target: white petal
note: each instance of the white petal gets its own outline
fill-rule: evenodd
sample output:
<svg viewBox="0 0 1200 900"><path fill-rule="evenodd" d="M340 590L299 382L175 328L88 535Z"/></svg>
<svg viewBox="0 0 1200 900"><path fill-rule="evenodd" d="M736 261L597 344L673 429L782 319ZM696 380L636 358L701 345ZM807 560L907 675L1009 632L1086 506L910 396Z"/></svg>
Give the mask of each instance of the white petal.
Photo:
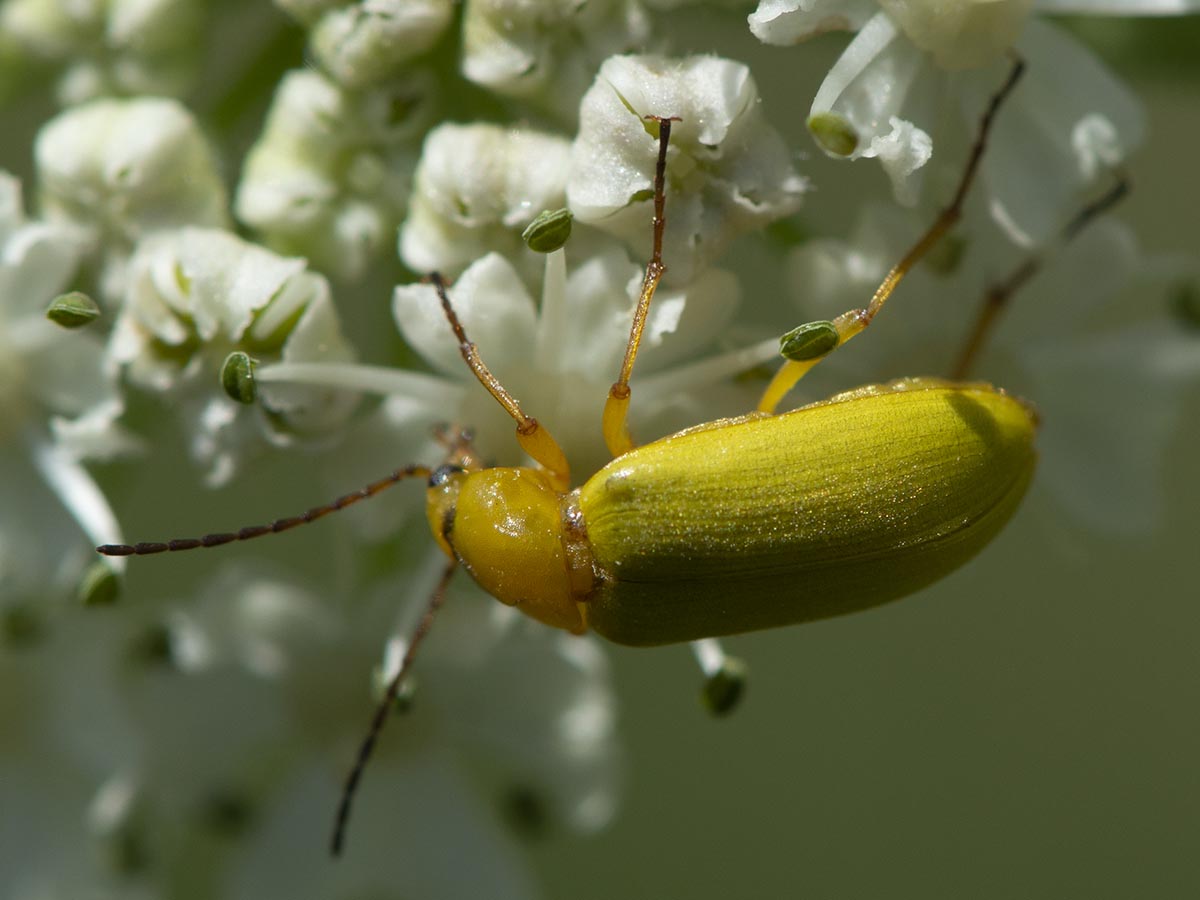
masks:
<svg viewBox="0 0 1200 900"><path fill-rule="evenodd" d="M543 262L540 256L525 250L519 232L541 211L563 207L569 160L569 145L564 139L527 129L506 129L492 125L445 125L431 131L426 138L415 178L414 196L400 234L400 257L416 272L442 271L452 276L483 255L493 250L521 263L536 278Z"/></svg>
<svg viewBox="0 0 1200 900"><path fill-rule="evenodd" d="M874 0L760 0L758 7L748 17L749 29L759 40L772 45L789 45L801 42L829 31L858 29L878 10Z"/></svg>
<svg viewBox="0 0 1200 900"><path fill-rule="evenodd" d="M369 86L393 74L400 66L431 48L449 23L454 8L451 0L369 0L369 2L355 2L327 12L318 20L310 35L312 49L321 66L347 87L360 88Z"/></svg>
<svg viewBox="0 0 1200 900"><path fill-rule="evenodd" d="M489 254L471 265L448 290L452 304L470 339L476 343L482 356L494 373L500 374L508 365L519 365L532 345L535 331L536 307L511 263L497 254ZM432 284L417 284L396 287L392 313L407 342L433 366L460 379L470 377Z"/></svg>
<svg viewBox="0 0 1200 900"><path fill-rule="evenodd" d="M143 242L131 265L131 293L127 301L138 313L140 319L164 339L169 339L174 328L156 312L155 296L175 312L192 318L197 336L206 341L219 335L236 340L242 336L258 312L268 306L281 292L288 281L304 271L305 264L301 259L281 257L220 230L184 229Z"/></svg>
<svg viewBox="0 0 1200 900"><path fill-rule="evenodd" d="M1018 244L1042 244L1084 205L1090 194L1107 185L1094 186L1095 178L1125 160L1142 141L1145 126L1142 109L1136 98L1083 46L1063 32L1044 23L1032 21L1017 47L1029 64L1029 74L998 116L980 174L992 198L994 214ZM987 87L985 81L971 77L960 82L972 108L980 108L995 85ZM1039 77L1038 72L1049 72L1053 75Z"/></svg>
<svg viewBox="0 0 1200 900"><path fill-rule="evenodd" d="M809 117L833 115L848 125L856 138L856 148L849 154L838 152L851 158L876 155L880 150L875 141L882 141L882 148L895 156L904 142L900 136L906 132L911 140L920 130L914 125L904 123L928 121L933 117L924 114L936 108L935 73L927 56L902 37L889 17L881 12L868 22L845 50L826 76L813 100ZM908 154L910 161L916 161L920 156L915 152Z"/></svg>
<svg viewBox="0 0 1200 900"><path fill-rule="evenodd" d="M75 272L82 248L75 230L58 225L35 222L24 225L13 231L0 248L0 318L10 321L42 319L49 304L67 285Z"/></svg>
<svg viewBox="0 0 1200 900"><path fill-rule="evenodd" d="M43 478L91 541L95 544L116 543L123 541L121 529L111 507L89 472L75 459L54 444L30 435L32 458ZM124 570L124 560L114 559L111 564L117 571Z"/></svg>
<svg viewBox="0 0 1200 900"><path fill-rule="evenodd" d="M907 205L914 205L918 198L918 186L911 177L931 159L933 150L932 140L928 134L910 122L894 117L890 121L892 128L891 132L873 138L864 156L877 156L892 182L894 194L898 202Z"/></svg>
<svg viewBox="0 0 1200 900"><path fill-rule="evenodd" d="M670 279L682 284L715 258L738 233L757 228L798 208L806 184L792 169L789 150L763 115L753 79L744 65L714 57L694 57L678 60L645 56L609 58L582 102L580 130L573 147L568 197L572 211L582 220L616 235L641 256L645 255L653 178L658 149L657 129L648 125L643 116L674 116L682 120L673 124L667 166L670 218L663 251Z"/></svg>
<svg viewBox="0 0 1200 900"><path fill-rule="evenodd" d="M45 125L36 137L35 152L43 205L48 217L68 220L129 242L153 230L190 224L220 226L226 223L226 197L213 154L192 115L181 105L171 100L142 98L127 100L99 100L66 111Z"/></svg>
<svg viewBox="0 0 1200 900"><path fill-rule="evenodd" d="M95 334L63 331L46 321L45 325L50 339L25 357L26 371L30 390L38 399L45 409L67 417L74 417L104 403L117 399L116 381L105 376L105 348Z"/></svg>
<svg viewBox="0 0 1200 900"><path fill-rule="evenodd" d="M951 70L983 67L991 64L1013 45L1035 0L877 0L916 46L931 54L940 67Z"/></svg>
<svg viewBox="0 0 1200 900"><path fill-rule="evenodd" d="M628 338L632 314L643 272L642 267L631 260L625 250L615 247L588 259L574 268L568 279L567 294L570 311L560 355L560 371L573 372L583 377L613 380L618 372Z"/></svg>
<svg viewBox="0 0 1200 900"><path fill-rule="evenodd" d="M277 89L264 131L247 156L236 200L237 216L263 233L270 245L305 255L315 267L348 278L357 278L373 258L389 245L406 208L419 135L425 127L432 86L429 73L415 73L402 81L368 89L348 90L316 72L303 70L287 73Z"/></svg>
<svg viewBox="0 0 1200 900"><path fill-rule="evenodd" d="M122 399L115 396L70 419L57 416L50 420L51 432L56 443L72 456L79 459L107 461L119 457L145 453L148 448L144 441L118 424L117 420L125 412Z"/></svg>
<svg viewBox="0 0 1200 900"><path fill-rule="evenodd" d="M1015 296L997 330L997 338L1002 341L1037 342L1058 335L1074 337L1092 330L1092 324L1121 313L1117 306L1147 263L1130 228L1112 217L1091 223L1066 246L1053 252L1029 290L1036 298L1021 293ZM1054 302L1036 302L1042 296Z"/></svg>
<svg viewBox="0 0 1200 900"><path fill-rule="evenodd" d="M570 121L577 114L578 102L602 59L647 45L650 35L650 21L639 0L590 0L584 4L570 0L545 0L533 4L522 0L474 0L466 6L463 23L463 75L501 95L524 98L548 106Z"/></svg>

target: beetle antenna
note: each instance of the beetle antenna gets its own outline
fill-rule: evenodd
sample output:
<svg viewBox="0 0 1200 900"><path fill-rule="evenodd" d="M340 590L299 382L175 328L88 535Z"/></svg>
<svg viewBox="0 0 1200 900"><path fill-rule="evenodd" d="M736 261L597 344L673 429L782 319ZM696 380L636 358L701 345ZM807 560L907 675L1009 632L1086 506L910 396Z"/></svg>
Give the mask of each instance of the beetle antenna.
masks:
<svg viewBox="0 0 1200 900"><path fill-rule="evenodd" d="M345 835L353 800L359 783L402 684L410 670L418 648L431 629L434 618L443 604L448 584L457 566L457 561L451 561L446 567L428 602L423 615L409 642L400 666L389 682L385 694L375 710L366 736L360 745L354 764L346 779L336 814L330 847L331 855L339 857L344 846Z"/></svg>
<svg viewBox="0 0 1200 900"><path fill-rule="evenodd" d="M988 288L977 319L965 343L951 376L955 381L965 379L1000 315L1014 294L1042 269L1048 257L1066 245L1093 221L1108 211L1128 195L1131 188L1131 179L1127 172L1116 172L1116 181L1106 192L1082 208L1066 224L1052 243L1031 254L1011 271L1007 276Z"/></svg>
<svg viewBox="0 0 1200 900"><path fill-rule="evenodd" d="M830 340L821 340L816 351L791 358L779 369L762 396L758 408L762 412L772 413L788 392L813 366L835 349L866 329L906 275L946 234L961 218L964 201L975 179L997 113L1018 83L1025 69L1024 61L1015 57L1007 79L991 98L980 120L975 140L951 202L940 213L929 228L887 274L865 308L848 310L830 322L815 323L831 334Z"/></svg>
<svg viewBox="0 0 1200 900"><path fill-rule="evenodd" d="M654 196L653 241L652 256L646 268L621 369L617 381L611 386L603 414L602 423L606 445L615 458L635 448L627 424L627 415L631 392L629 382L653 296L666 269L662 259L662 248L665 229L665 178L668 148L672 122L681 120L677 117L645 116L646 121L656 121L659 125L659 145L653 184Z"/></svg>
<svg viewBox="0 0 1200 900"><path fill-rule="evenodd" d="M235 532L211 533L198 538L173 539L165 542L141 542L133 544L105 544L96 548L97 552L107 556L147 555L211 547L286 531L298 526L310 523L362 500L367 499L402 480L412 477L429 478L433 471L428 467L419 465L411 465L394 471L389 475L350 493L341 496L329 503L312 508L299 515L275 520L269 524L244 527Z"/></svg>
<svg viewBox="0 0 1200 900"><path fill-rule="evenodd" d="M524 451L550 473L559 489L565 491L570 483L569 466L564 453L558 443L536 419L525 414L518 402L484 363L478 351L477 345L470 341L460 320L454 310L446 290L445 282L439 272L433 272L428 276L436 291L447 319L458 341L461 355L477 379L517 424L517 440Z"/></svg>

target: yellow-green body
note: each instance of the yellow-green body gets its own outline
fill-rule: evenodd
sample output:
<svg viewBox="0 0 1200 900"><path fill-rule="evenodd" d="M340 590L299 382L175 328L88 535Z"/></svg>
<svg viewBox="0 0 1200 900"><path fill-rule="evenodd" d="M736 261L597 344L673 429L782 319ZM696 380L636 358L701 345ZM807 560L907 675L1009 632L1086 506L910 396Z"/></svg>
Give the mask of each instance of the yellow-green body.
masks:
<svg viewBox="0 0 1200 900"><path fill-rule="evenodd" d="M902 389L868 388L783 415L713 425L646 445L610 463L581 488L579 501L601 578L587 605L587 624L598 633L621 644L658 644L774 627L848 613L899 598L945 576L983 548L1013 514L1035 469L1034 424L1027 407L990 387L915 382Z"/></svg>
<svg viewBox="0 0 1200 900"><path fill-rule="evenodd" d="M897 599L947 575L983 548L1011 516L1028 486L1035 464L1035 417L1026 405L993 387L915 379L857 390L780 416L759 415L702 425L622 454L569 495L542 488L537 470L486 470L460 473L461 484L430 498L430 516L443 543L492 594L537 618L575 632L586 626L618 644L655 645L781 626L848 613ZM531 553L531 530L540 535Z"/></svg>

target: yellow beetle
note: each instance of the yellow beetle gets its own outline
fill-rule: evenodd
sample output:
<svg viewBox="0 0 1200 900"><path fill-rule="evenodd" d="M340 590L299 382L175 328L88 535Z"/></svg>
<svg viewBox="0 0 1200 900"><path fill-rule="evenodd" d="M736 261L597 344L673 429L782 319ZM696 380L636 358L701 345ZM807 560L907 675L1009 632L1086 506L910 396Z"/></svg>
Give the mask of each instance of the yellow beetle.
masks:
<svg viewBox="0 0 1200 900"><path fill-rule="evenodd" d="M990 386L920 378L863 388L781 415L771 415L791 387L823 357L865 329L910 267L936 243L956 220L997 107L1022 73L1018 63L985 114L975 148L951 205L885 279L867 307L785 334L782 351L792 359L778 371L753 415L707 423L635 449L626 427L630 376L649 305L662 274L666 153L671 121L661 118L655 183L654 243L620 376L610 391L603 418L604 436L614 459L576 490L570 490L569 468L561 449L490 373L459 322L439 277L433 280L466 364L516 421L518 441L541 468L482 468L465 452L430 475L427 506L431 529L448 558L464 567L487 593L546 624L576 633L592 630L613 642L635 645L667 644L797 623L852 612L904 596L947 575L983 548L1012 516L1033 475L1036 416L1026 404Z"/></svg>
<svg viewBox="0 0 1200 900"><path fill-rule="evenodd" d="M221 545L303 525L411 477L426 478L429 527L450 562L386 694L347 781L334 832L333 851L340 851L351 798L389 707L440 604L451 573L460 565L492 596L549 625L579 634L590 629L614 642L637 645L665 644L792 624L856 611L907 595L953 571L987 544L1013 514L1030 481L1035 464L1036 416L1026 404L988 385L917 378L865 387L777 416L773 412L789 390L814 364L867 327L907 271L937 242L957 218L997 107L1020 75L1019 63L984 116L972 155L952 203L884 281L867 306L785 336L783 353L789 358L770 384L754 414L706 423L637 448L626 429L630 377L651 300L662 275L666 154L672 120L660 117L653 246L620 375L610 392L601 423L613 460L574 491L562 448L491 374L457 318L441 278L431 277L465 360L481 383L517 422L517 441L538 466L501 468L482 466L463 432L446 436L447 460L441 467L407 466L364 488L300 515L232 532L165 542L101 546L107 555L147 554Z"/></svg>
<svg viewBox="0 0 1200 900"><path fill-rule="evenodd" d="M856 611L906 595L948 574L985 546L1013 513L1034 471L1034 419L1023 403L986 385L958 385L931 379L913 379L859 389L780 416L757 415L708 423L630 451L614 459L574 492L562 493L542 469L443 466L430 478L428 515L438 542L489 594L547 624L578 633L590 629L611 641L637 645L664 644L785 625Z"/></svg>

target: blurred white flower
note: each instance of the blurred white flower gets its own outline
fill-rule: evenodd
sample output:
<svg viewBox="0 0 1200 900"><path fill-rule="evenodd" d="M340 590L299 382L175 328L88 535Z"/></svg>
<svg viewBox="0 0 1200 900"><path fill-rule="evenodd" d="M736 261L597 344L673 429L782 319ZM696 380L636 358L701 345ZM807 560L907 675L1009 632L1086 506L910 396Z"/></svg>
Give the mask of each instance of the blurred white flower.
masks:
<svg viewBox="0 0 1200 900"><path fill-rule="evenodd" d="M370 792L376 772L400 774L407 780L421 777L404 769L430 765L432 742L448 744L508 771L511 784L535 791L556 822L587 830L600 826L611 816L619 768L614 703L606 661L593 640L551 632L489 598L462 576L417 658L414 714L390 723L379 758L373 761L364 789ZM340 702L341 715L333 721L314 694L334 695L316 673L329 670L362 671L365 660L380 659L385 634L393 657L402 652L446 561L431 542L415 574L393 575L361 592L358 602L333 606L291 580L236 565L226 566L195 600L173 612L168 620L174 659L183 670L199 677L234 666L277 684L277 702L287 712L274 739L280 747L313 745L304 735L323 734L316 761L327 771L332 759L351 763L370 717L372 700L359 682L359 702ZM371 823L355 823L349 841L352 850ZM319 833L331 824L332 805L311 827ZM505 685L499 696L485 688L488 683ZM341 786L336 767L328 787ZM448 746L435 756L450 756Z"/></svg>
<svg viewBox="0 0 1200 900"><path fill-rule="evenodd" d="M764 43L784 46L795 44L829 31L857 30L879 11L878 0L760 0L756 10L747 17L751 32Z"/></svg>
<svg viewBox="0 0 1200 900"><path fill-rule="evenodd" d="M342 335L326 279L307 270L303 259L281 257L224 231L184 228L143 239L129 264L127 288L109 346L111 362L123 370L131 382L144 389L169 394L191 437L191 453L207 468L208 481L219 485L232 475L246 444L264 438L283 445L299 438L327 435L341 426L355 407L354 397L333 389L263 385L256 406L244 407L220 390L220 373L228 354L239 349L254 358L294 362L349 361L354 353Z"/></svg>
<svg viewBox="0 0 1200 900"><path fill-rule="evenodd" d="M644 47L650 35L650 19L638 0L593 0L583 3L573 0L467 0L464 14L462 71L465 77L504 96L518 97L552 109L568 122L574 122L579 112L579 99L592 81L597 66L608 57Z"/></svg>
<svg viewBox="0 0 1200 900"><path fill-rule="evenodd" d="M810 112L810 127L819 145L834 156L878 158L891 180L897 200L910 206L955 176L963 146L970 142L985 108L1004 80L1003 52L1012 47L1026 64L1026 73L996 121L982 164L982 189L991 195L992 214L1015 243L1028 247L1045 242L1081 204L1098 177L1124 163L1141 141L1144 127L1138 101L1086 49L1058 29L1027 17L1033 0L950 3L935 0L919 3L879 2L884 9L865 19L869 4L764 1L750 19L752 31L769 43L794 43L835 26L859 30L817 91Z"/></svg>
<svg viewBox="0 0 1200 900"><path fill-rule="evenodd" d="M180 96L191 87L197 67L199 46L194 37L203 24L207 10L205 3L194 0L9 0L0 7L0 42L6 42L35 63L61 68L56 90L61 104L71 106L102 96L143 94Z"/></svg>
<svg viewBox="0 0 1200 900"><path fill-rule="evenodd" d="M48 122L38 134L35 147L40 203L47 220L75 225L88 237L90 252L101 261L100 282L102 297L110 302L124 291L125 264L137 241L154 232L190 225L217 227L227 226L227 199L214 154L191 113L182 104L166 99L141 98L128 100L100 99L65 112Z"/></svg>
<svg viewBox="0 0 1200 900"><path fill-rule="evenodd" d="M407 202L417 143L429 114L430 78L414 77L360 91L348 91L315 71L300 70L289 73L278 87L263 133L247 156L236 198L237 218L261 232L266 242L277 251L305 256L315 268L343 278L358 278L383 248L390 247Z"/></svg>
<svg viewBox="0 0 1200 900"><path fill-rule="evenodd" d="M275 0L276 4L310 27L310 47L318 65L343 87L351 89L371 87L391 77L405 65L431 48L450 22L453 10L452 0L330 0Z"/></svg>
<svg viewBox="0 0 1200 900"><path fill-rule="evenodd" d="M115 424L124 407L113 379L105 372L103 342L87 328L67 329L47 319L47 308L73 277L82 247L74 229L24 218L19 181L6 173L0 173L0 448L0 478L6 497L0 526L0 599L34 599L43 593L60 599L73 593L86 566L94 561L83 549L83 535L97 542L120 540L119 528L106 500L80 462L85 457L107 458L132 449L136 443ZM47 504L43 491L30 488L30 476L42 481L69 515L63 516L57 504Z"/></svg>
<svg viewBox="0 0 1200 900"><path fill-rule="evenodd" d="M580 220L614 234L644 254L652 215L653 179L658 150L658 127L645 116L678 117L672 128L666 175L671 199L664 253L670 280L683 285L714 260L738 234L761 227L797 210L807 183L792 168L790 151L764 115L750 70L742 64L710 56L677 59L645 56L609 58L581 103L579 131L572 149L571 171L567 189L570 208Z"/></svg>
<svg viewBox="0 0 1200 900"><path fill-rule="evenodd" d="M433 129L426 137L414 178L413 196L400 233L400 257L409 268L420 273L439 271L453 278L475 260L490 252L498 252L535 278L541 266L541 256L525 249L520 233L539 212L564 206L571 147L566 139L525 128L504 128L488 124L462 125L446 124Z"/></svg>

